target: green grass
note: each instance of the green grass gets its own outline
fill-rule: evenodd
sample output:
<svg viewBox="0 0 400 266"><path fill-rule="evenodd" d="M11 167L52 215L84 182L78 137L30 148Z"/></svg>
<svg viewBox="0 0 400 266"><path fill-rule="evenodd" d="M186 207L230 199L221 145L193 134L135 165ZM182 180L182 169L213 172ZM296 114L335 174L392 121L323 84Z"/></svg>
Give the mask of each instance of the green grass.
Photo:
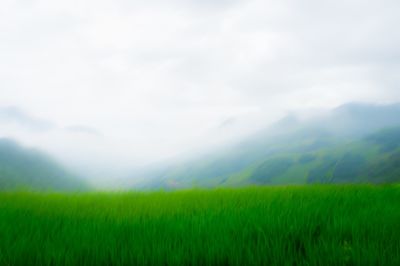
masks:
<svg viewBox="0 0 400 266"><path fill-rule="evenodd" d="M204 190L179 191L173 192L131 193L51 194L12 192L0 194L0 265L400 265L400 186L347 185L343 186L305 186Z"/></svg>

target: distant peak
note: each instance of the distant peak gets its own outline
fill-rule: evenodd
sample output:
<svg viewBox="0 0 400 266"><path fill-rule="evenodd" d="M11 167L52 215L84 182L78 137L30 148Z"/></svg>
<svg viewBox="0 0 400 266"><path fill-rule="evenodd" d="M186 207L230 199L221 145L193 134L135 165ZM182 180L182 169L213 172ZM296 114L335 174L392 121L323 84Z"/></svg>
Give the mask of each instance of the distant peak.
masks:
<svg viewBox="0 0 400 266"><path fill-rule="evenodd" d="M361 102L350 102L341 105L332 110L335 112L352 111L354 111L368 109L375 109L394 108L400 108L400 103L382 104L377 103Z"/></svg>
<svg viewBox="0 0 400 266"><path fill-rule="evenodd" d="M52 122L33 116L19 108L15 106L8 106L4 107L0 107L0 122L5 123L15 123L28 129L33 130L46 131L55 128L55 126Z"/></svg>
<svg viewBox="0 0 400 266"><path fill-rule="evenodd" d="M283 117L282 119L278 120L276 124L282 126L292 125L298 123L299 121L298 117L295 114L291 113Z"/></svg>

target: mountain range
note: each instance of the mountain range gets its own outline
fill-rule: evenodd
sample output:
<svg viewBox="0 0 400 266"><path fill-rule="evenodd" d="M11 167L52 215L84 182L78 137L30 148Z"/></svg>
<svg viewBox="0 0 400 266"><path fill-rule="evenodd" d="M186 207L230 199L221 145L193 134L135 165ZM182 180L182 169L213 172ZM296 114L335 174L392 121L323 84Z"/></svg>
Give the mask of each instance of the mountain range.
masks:
<svg viewBox="0 0 400 266"><path fill-rule="evenodd" d="M345 183L364 182L377 183L396 182L400 181L400 104L382 105L355 103L349 103L324 113L315 115L307 119L302 119L294 115L288 116L267 128L230 147L178 164L170 165L154 174L149 181L143 184L144 188L175 188L229 186L287 184L330 183Z"/></svg>
<svg viewBox="0 0 400 266"><path fill-rule="evenodd" d="M297 115L290 115L233 145L198 156L179 163L171 163L145 170L140 173L143 182L135 185L134 189L172 189L198 187L209 187L230 186L303 184L320 183L385 183L400 182L400 104L381 105L350 103L328 111L315 114L308 118L303 118ZM71 191L90 189L88 185L80 178L63 167L48 155L38 150L26 148L9 139L0 139L0 190L12 190L17 189ZM123 189L131 189L131 185L125 185Z"/></svg>

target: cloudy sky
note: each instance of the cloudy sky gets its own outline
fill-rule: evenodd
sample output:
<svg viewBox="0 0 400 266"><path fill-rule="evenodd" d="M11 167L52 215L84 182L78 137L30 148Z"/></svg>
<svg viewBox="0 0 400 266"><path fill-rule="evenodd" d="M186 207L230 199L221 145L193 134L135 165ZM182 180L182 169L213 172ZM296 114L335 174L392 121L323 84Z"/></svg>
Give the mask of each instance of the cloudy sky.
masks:
<svg viewBox="0 0 400 266"><path fill-rule="evenodd" d="M123 164L135 163L140 164L169 157L191 149L212 145L266 125L293 110L328 108L350 101L387 102L400 101L400 2L396 0L246 0L148 0L144 1L124 0L2 0L0 7L0 136L12 137L24 143L40 147L54 153L68 161L78 158L83 164L87 158Z"/></svg>

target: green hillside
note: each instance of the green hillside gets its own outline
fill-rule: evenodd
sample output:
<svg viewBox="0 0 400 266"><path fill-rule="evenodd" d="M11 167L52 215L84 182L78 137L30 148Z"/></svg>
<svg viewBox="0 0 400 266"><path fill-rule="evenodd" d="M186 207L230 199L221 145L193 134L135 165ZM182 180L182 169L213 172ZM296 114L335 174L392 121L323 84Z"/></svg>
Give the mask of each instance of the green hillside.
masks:
<svg viewBox="0 0 400 266"><path fill-rule="evenodd" d="M42 153L36 150L26 149L20 146L12 140L4 139L0 139L0 190L13 190L18 189L41 190L80 190L85 188L86 186L81 180L66 171L54 161Z"/></svg>
<svg viewBox="0 0 400 266"><path fill-rule="evenodd" d="M307 153L298 153L280 154L272 156L261 162L255 164L243 171L229 177L222 183L228 185L259 184L293 184L316 183L345 183L366 182L377 183L400 182L400 128L394 129L387 129L371 135L362 140L345 143L336 147L321 149Z"/></svg>
<svg viewBox="0 0 400 266"><path fill-rule="evenodd" d="M295 147L286 149L282 148L279 152L275 152L265 156L263 160L259 160L239 171L226 175L215 176L211 178L186 178L173 178L173 172L168 183L164 183L165 187L206 186L204 187L223 186L264 185L291 184L324 183L387 183L400 182L400 128L393 128L380 131L358 140L329 141L332 144L310 147L310 140L302 142L297 142Z"/></svg>
<svg viewBox="0 0 400 266"><path fill-rule="evenodd" d="M266 129L232 146L177 164L171 165L153 175L143 187L152 189L157 188L169 188L230 186L279 184L332 183L362 182L383 183L400 181L399 167L400 155L399 145L400 127L400 104L381 106L362 104L348 104L333 110L322 116L313 119L302 121L293 116L289 116Z"/></svg>
<svg viewBox="0 0 400 266"><path fill-rule="evenodd" d="M247 172L259 162L263 162L267 158L272 158L282 154L293 153L306 153L328 147L334 147L342 142L341 140L330 135L323 131L312 130L314 131L303 130L292 134L281 134L272 138L270 137L263 138L259 136L239 145L195 160L172 166L160 174L148 187L155 188L159 187L170 188L190 187L194 186L207 187L213 187L224 184L228 177L240 175Z"/></svg>

